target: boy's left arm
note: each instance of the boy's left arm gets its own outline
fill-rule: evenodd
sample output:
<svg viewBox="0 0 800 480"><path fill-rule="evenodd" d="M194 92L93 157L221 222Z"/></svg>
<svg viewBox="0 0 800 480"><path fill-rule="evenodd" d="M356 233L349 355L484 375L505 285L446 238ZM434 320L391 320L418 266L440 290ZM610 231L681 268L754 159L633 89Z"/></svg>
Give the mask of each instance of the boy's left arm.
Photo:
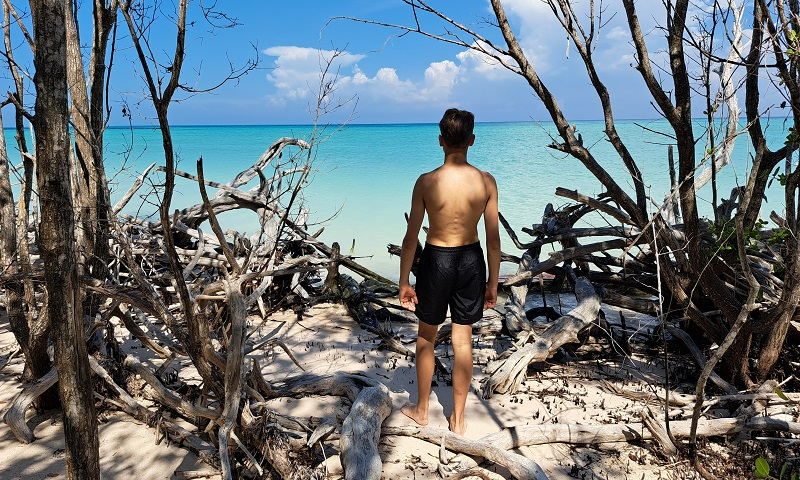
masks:
<svg viewBox="0 0 800 480"><path fill-rule="evenodd" d="M486 288L484 308L487 309L493 308L496 304L499 279L500 255L499 217L498 192L496 181L490 174L485 173L489 195L484 214L484 221L486 233L487 249L488 279L486 284Z"/></svg>
<svg viewBox="0 0 800 480"><path fill-rule="evenodd" d="M417 302L416 292L410 285L409 277L418 243L418 237L421 226L424 219L425 209L423 197L424 189L422 175L417 180L413 189L411 211L408 219L407 230L402 243L400 269L400 291L399 295L402 306L414 312Z"/></svg>

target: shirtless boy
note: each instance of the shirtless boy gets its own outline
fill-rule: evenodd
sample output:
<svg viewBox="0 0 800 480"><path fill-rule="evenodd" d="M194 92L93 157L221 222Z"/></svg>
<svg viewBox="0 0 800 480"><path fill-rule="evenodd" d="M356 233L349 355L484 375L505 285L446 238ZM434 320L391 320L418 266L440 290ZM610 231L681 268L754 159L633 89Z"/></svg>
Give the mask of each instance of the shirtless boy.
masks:
<svg viewBox="0 0 800 480"><path fill-rule="evenodd" d="M404 307L415 312L419 320L416 358L418 401L402 408L402 412L420 425L428 424L428 408L434 364L434 342L438 328L444 321L449 306L452 323L452 345L455 357L452 374L453 396L453 411L449 419L450 430L463 436L465 429L464 408L472 377L472 324L482 318L483 311L496 305L500 257L500 242L498 224L498 197L496 181L489 173L481 171L467 162L467 151L475 142L473 113L456 109L448 109L440 122L439 142L444 151L444 164L436 169L419 177L413 189L411 210L406 234L402 244L400 279L400 300ZM426 211L429 219L429 228L417 275L416 290L409 285L409 276L417 245L419 233ZM485 223L489 274L486 280L486 264L479 241L477 226L482 214Z"/></svg>

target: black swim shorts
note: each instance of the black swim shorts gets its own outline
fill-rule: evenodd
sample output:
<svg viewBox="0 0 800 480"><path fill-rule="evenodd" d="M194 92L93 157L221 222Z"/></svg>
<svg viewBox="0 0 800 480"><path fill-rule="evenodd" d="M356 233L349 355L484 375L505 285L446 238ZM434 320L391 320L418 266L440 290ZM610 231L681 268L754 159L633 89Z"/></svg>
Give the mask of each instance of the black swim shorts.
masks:
<svg viewBox="0 0 800 480"><path fill-rule="evenodd" d="M446 247L426 244L421 255L415 290L418 298L418 303L415 309L417 317L426 324L437 325L443 323L449 306L452 323L470 325L481 319L483 314L486 274L486 266L482 249L479 241L471 244L455 247Z"/></svg>

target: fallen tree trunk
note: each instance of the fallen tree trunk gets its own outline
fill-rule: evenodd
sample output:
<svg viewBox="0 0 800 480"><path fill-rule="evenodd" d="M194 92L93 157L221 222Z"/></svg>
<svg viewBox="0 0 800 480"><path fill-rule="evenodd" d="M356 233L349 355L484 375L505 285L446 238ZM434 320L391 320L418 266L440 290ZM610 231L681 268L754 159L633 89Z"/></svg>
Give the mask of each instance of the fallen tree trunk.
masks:
<svg viewBox="0 0 800 480"><path fill-rule="evenodd" d="M506 286L513 286L521 284L528 281L537 275L545 272L557 266L558 264L569 260L596 252L603 252L609 250L624 249L632 244L626 239L616 239L575 247L570 247L550 254L550 258L537 264L535 268L528 269L508 278L503 284Z"/></svg>
<svg viewBox="0 0 800 480"><path fill-rule="evenodd" d="M25 420L25 413L30 406L37 398L58 382L58 373L56 368L52 368L47 374L23 388L12 401L11 405L3 416L3 420L7 424L14 435L21 442L27 444L32 442L35 438L28 426Z"/></svg>
<svg viewBox="0 0 800 480"><path fill-rule="evenodd" d="M533 363L545 361L564 345L578 341L578 335L590 325L597 317L600 307L600 299L591 283L585 277L581 277L576 280L575 287L575 294L579 304L565 315L554 321L540 334L532 332L527 332L515 351L504 352L505 357L491 363L485 370L491 375L486 379L482 389L484 398L490 398L493 393L512 393L517 391L525 377L528 366Z"/></svg>
<svg viewBox="0 0 800 480"><path fill-rule="evenodd" d="M511 449L527 446L557 443L577 445L593 445L605 443L632 442L653 439L653 435L644 423L630 423L628 424L617 424L595 425L571 424L526 425L509 428L482 438L481 441L503 449ZM739 417L737 418L702 419L698 423L697 435L702 437L728 435L748 430L785 432L800 435L800 423L773 417ZM691 420L670 421L670 432L674 438L689 438Z"/></svg>
<svg viewBox="0 0 800 480"><path fill-rule="evenodd" d="M533 460L516 453L508 452L509 449L490 441L469 439L447 430L431 427L403 426L401 427L390 427L384 428L384 435L408 436L430 442L439 445L444 444L445 448L460 453L484 458L507 469L514 478L522 480L548 480L547 476L541 467Z"/></svg>
<svg viewBox="0 0 800 480"><path fill-rule="evenodd" d="M381 383L375 386L363 388L353 403L350 412L343 422L340 439L340 457L346 480L380 480L382 471L382 463L378 450L378 444L380 440L382 423L392 410L392 405L388 388Z"/></svg>

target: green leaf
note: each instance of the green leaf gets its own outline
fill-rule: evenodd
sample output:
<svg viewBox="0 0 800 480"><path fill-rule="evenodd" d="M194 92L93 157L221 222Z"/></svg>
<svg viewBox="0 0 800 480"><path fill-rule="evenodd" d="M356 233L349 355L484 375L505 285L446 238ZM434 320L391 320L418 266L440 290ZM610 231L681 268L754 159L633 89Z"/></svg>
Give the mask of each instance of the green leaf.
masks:
<svg viewBox="0 0 800 480"><path fill-rule="evenodd" d="M791 401L789 397L784 393L780 387L776 387L774 391L775 394L780 398L785 401Z"/></svg>
<svg viewBox="0 0 800 480"><path fill-rule="evenodd" d="M778 476L779 480L782 480L787 471L789 467L789 463L786 463L786 462L782 465L779 477Z"/></svg>
<svg viewBox="0 0 800 480"><path fill-rule="evenodd" d="M755 461L755 469L754 476L757 478L765 479L769 477L770 471L770 467L766 459L762 457L757 457Z"/></svg>

